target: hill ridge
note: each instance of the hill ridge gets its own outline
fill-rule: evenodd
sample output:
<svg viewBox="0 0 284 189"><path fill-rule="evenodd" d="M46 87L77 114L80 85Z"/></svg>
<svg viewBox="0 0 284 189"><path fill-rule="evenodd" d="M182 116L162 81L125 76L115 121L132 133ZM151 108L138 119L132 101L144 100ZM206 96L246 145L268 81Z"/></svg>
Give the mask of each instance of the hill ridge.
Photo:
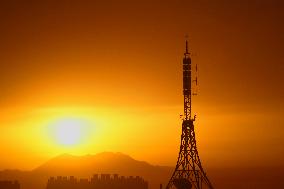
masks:
<svg viewBox="0 0 284 189"><path fill-rule="evenodd" d="M35 168L29 171L13 170L6 170L0 171L0 180L19 180L21 184L21 189L44 189L46 184L49 177L54 176L74 176L80 178L90 178L94 174L118 174L124 176L140 176L149 182L149 188L158 188L160 183L163 183L167 181L173 168L165 166L156 166L144 161L140 161L135 159L130 156L120 152L102 152L93 155L89 154L81 156L65 153L54 157Z"/></svg>

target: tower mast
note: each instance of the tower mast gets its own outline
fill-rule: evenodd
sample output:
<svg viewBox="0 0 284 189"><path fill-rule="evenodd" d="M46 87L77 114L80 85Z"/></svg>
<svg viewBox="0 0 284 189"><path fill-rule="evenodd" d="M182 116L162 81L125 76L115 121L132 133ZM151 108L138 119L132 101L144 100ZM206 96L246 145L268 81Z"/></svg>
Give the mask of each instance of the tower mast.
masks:
<svg viewBox="0 0 284 189"><path fill-rule="evenodd" d="M188 42L186 39L186 49L184 54L183 63L183 86L184 104L184 119L187 120L191 119L191 99L192 95L191 86L191 61L190 54L188 51Z"/></svg>
<svg viewBox="0 0 284 189"><path fill-rule="evenodd" d="M177 162L176 167L167 185L166 189L170 189L175 186L178 189L189 189L193 188L196 189L200 189L204 188L213 189L213 187L206 174L201 164L197 149L194 127L195 115L192 119L192 80L191 59L190 54L188 50L188 42L186 39L186 47L183 60L183 85L184 107L184 115L182 125L182 130L179 155Z"/></svg>

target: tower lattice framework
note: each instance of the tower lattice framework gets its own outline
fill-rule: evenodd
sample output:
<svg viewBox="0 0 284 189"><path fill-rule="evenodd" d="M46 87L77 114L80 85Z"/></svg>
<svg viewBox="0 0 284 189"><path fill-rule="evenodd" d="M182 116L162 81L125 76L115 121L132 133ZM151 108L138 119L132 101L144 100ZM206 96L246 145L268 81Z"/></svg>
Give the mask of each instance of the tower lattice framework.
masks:
<svg viewBox="0 0 284 189"><path fill-rule="evenodd" d="M201 164L196 144L196 140L194 128L195 114L192 119L192 111L191 105L192 97L192 82L195 81L197 84L197 77L195 80L192 80L192 69L190 53L188 51L188 43L186 40L186 50L184 54L183 63L183 85L184 107L184 112L182 126L182 130L180 148L179 154L176 166L174 171L165 189L170 189L175 186L178 189L192 189L190 188L199 189L205 188L214 189L206 174Z"/></svg>

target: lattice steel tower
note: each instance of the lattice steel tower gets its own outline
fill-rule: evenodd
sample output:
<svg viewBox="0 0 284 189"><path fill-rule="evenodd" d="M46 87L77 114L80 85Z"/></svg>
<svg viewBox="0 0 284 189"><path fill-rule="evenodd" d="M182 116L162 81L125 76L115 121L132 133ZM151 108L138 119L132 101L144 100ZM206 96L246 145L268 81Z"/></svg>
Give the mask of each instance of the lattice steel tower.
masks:
<svg viewBox="0 0 284 189"><path fill-rule="evenodd" d="M170 179L168 185L167 183L166 189L169 189L175 186L178 189L192 189L190 188L198 189L205 188L214 189L208 178L201 164L197 149L196 142L194 127L195 115L192 119L192 107L191 103L192 99L192 82L193 82L192 78L191 61L190 54L188 51L188 43L186 40L186 50L184 54L183 63L183 84L184 106L184 112L182 126L182 130L180 148L178 159L175 170ZM195 80L197 84L197 80Z"/></svg>

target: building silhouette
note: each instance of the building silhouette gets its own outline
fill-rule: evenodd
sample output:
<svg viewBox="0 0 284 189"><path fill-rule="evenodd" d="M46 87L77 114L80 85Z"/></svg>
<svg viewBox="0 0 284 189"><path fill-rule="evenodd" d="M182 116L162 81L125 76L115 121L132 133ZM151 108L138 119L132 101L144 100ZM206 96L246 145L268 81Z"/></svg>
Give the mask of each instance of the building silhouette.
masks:
<svg viewBox="0 0 284 189"><path fill-rule="evenodd" d="M0 189L20 189L20 185L18 181L17 180L15 181L4 180L0 181Z"/></svg>
<svg viewBox="0 0 284 189"><path fill-rule="evenodd" d="M67 177L57 176L59 177L50 177L48 180L47 184L46 189L148 189L148 182L146 181L142 178L138 176L135 177L131 176L128 177L120 176L117 174L109 175L111 174L103 174L99 175L95 173L91 179L78 179L73 176Z"/></svg>

